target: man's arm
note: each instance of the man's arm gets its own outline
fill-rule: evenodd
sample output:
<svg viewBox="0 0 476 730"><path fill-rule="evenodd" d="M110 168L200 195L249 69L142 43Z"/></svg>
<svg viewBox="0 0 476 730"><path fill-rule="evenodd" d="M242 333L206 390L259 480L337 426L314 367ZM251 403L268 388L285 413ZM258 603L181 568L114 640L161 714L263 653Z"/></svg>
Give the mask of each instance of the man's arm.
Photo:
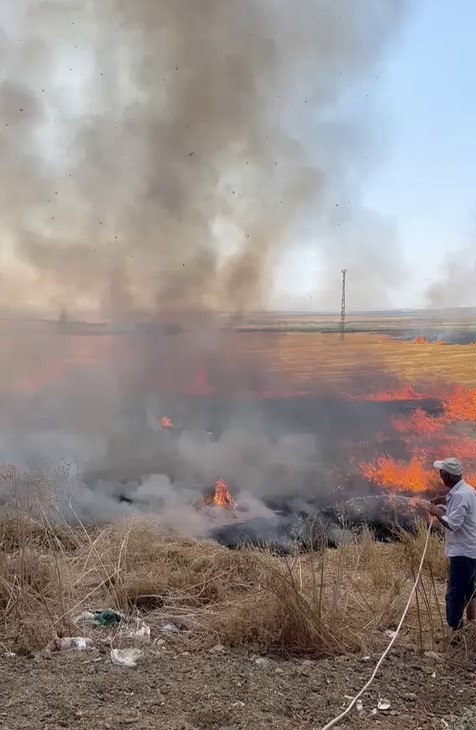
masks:
<svg viewBox="0 0 476 730"><path fill-rule="evenodd" d="M441 506L431 505L429 509L430 513L437 517L437 518L444 527L454 532L458 530L463 523L468 510L468 501L466 495L453 494L446 514Z"/></svg>

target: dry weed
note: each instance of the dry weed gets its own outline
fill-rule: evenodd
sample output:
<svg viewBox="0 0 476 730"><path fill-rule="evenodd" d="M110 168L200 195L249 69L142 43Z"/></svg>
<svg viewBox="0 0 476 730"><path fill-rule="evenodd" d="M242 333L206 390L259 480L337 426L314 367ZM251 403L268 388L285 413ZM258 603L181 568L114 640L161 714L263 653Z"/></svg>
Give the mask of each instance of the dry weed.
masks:
<svg viewBox="0 0 476 730"><path fill-rule="evenodd" d="M226 644L282 654L321 657L345 652L366 651L385 640L384 631L396 626L409 593L422 550L424 534L419 531L416 536L404 536L399 544L378 545L367 532L334 550L320 549L310 553L283 558L251 548L232 552L211 542L189 540L161 532L153 521L137 520L90 529L53 526L44 521L19 517L0 520L0 643L41 649L56 633L75 630L70 620L84 608L110 607L144 618L155 630L172 618L182 617L189 629L187 636L191 646L221 642ZM402 635L423 649L433 648L442 631L443 567L441 539L437 535L431 538L425 575Z"/></svg>

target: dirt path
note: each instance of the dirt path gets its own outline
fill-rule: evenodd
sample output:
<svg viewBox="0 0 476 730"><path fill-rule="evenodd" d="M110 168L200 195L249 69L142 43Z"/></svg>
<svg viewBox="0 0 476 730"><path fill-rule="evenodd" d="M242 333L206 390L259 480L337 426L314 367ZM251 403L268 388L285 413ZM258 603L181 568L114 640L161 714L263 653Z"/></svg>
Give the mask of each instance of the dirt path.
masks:
<svg viewBox="0 0 476 730"><path fill-rule="evenodd" d="M135 670L114 666L105 653L71 653L30 657L1 657L0 662L0 679L3 700L0 705L0 725L10 730L51 730L65 727L80 730L119 730L123 728L183 730L304 730L321 727L344 707L346 696L356 692L371 673L374 663L354 657L317 662L277 661L269 660L263 668L241 654L183 654L175 650L150 647ZM354 711L350 719L341 725L341 729L418 730L476 728L476 687L473 672L437 660L398 650L389 659L365 700L362 716ZM380 695L391 702L390 713L370 714ZM452 715L461 718L473 713L467 724L450 720Z"/></svg>

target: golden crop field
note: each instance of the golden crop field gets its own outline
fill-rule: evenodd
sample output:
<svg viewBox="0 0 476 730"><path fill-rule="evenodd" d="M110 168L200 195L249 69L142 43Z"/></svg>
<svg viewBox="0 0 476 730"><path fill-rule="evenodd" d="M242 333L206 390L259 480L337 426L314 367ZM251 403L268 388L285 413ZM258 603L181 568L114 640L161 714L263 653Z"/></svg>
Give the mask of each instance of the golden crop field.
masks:
<svg viewBox="0 0 476 730"><path fill-rule="evenodd" d="M347 332L344 343L340 341L338 333L325 333L313 331L272 331L278 320L270 319L270 329L241 331L225 328L223 338L219 336L203 348L199 337L187 344L187 335L170 336L166 334L161 339L161 356L157 355L157 381L161 381L161 366L171 363L169 370L187 369L190 379L199 369L208 370L212 361L214 373L222 371L239 375L246 371L260 375L257 380L251 374L249 382L261 382L264 387L283 386L292 389L311 390L328 385L343 389L361 375L370 386L374 380L377 387L379 376L385 376L402 384L417 384L423 381L442 385L455 383L468 387L476 387L476 345L434 344L396 339L385 333ZM154 347L149 351L149 339L138 334L92 336L87 334L61 336L37 332L19 333L3 333L1 340L2 363L0 391L33 392L79 369L107 368L141 356L147 350L147 365L153 367ZM391 318L385 318L388 327Z"/></svg>
<svg viewBox="0 0 476 730"><path fill-rule="evenodd" d="M377 334L347 334L343 343L339 340L339 335L299 332L282 334L250 332L240 336L240 355L246 360L247 354L263 357L272 372L285 377L288 382L305 388L317 384L321 378L337 383L344 383L360 372L380 371L405 383L414 383L420 380L448 383L458 383L471 387L476 385L476 345L453 345L421 344L393 339L389 336Z"/></svg>

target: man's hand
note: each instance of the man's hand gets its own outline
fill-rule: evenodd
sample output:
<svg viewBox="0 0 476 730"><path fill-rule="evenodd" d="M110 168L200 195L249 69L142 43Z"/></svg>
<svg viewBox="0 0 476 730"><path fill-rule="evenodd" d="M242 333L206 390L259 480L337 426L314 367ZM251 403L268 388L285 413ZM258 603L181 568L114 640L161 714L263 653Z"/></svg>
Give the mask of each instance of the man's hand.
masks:
<svg viewBox="0 0 476 730"><path fill-rule="evenodd" d="M433 516L448 530L453 531L453 528L449 526L446 516L445 510L442 506L433 504L428 502L427 508L429 514Z"/></svg>
<svg viewBox="0 0 476 730"><path fill-rule="evenodd" d="M432 515L436 517L441 518L445 515L445 511L443 507L441 505L437 505L430 503L428 505L428 512Z"/></svg>

